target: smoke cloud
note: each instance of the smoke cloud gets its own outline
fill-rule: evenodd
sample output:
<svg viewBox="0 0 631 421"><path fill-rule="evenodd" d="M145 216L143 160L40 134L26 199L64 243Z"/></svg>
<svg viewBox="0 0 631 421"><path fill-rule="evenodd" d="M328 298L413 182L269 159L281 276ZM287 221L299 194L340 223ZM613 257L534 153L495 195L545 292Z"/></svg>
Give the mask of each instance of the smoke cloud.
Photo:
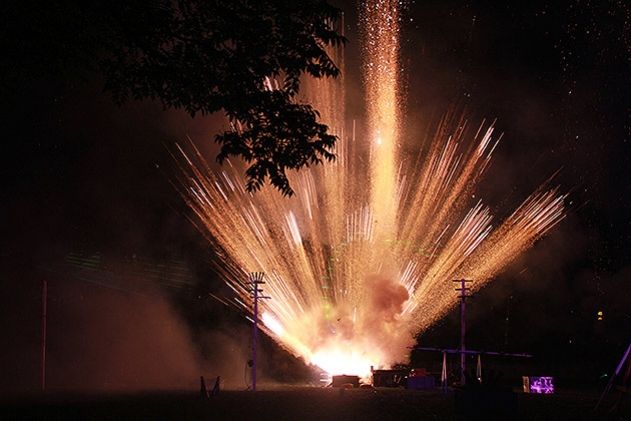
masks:
<svg viewBox="0 0 631 421"><path fill-rule="evenodd" d="M167 299L160 294L146 295L131 294L87 285L73 285L72 288L51 288L51 304L49 308L48 361L48 381L50 389L95 390L112 390L175 389L189 387L196 384L200 369L200 361L185 323L177 314Z"/></svg>
<svg viewBox="0 0 631 421"><path fill-rule="evenodd" d="M383 350L388 359L387 365L407 359L407 349L413 337L400 318L404 303L410 298L407 289L396 281L394 277L381 275L374 275L368 278L368 287L371 313L367 314L363 327L363 334L371 336L376 343L372 344Z"/></svg>
<svg viewBox="0 0 631 421"><path fill-rule="evenodd" d="M389 278L385 278L377 276L373 276L368 280L368 285L371 297L372 308L376 317L375 321L380 320L386 323L391 323L396 321L398 315L403 311L403 305L409 297L408 291L404 286Z"/></svg>
<svg viewBox="0 0 631 421"><path fill-rule="evenodd" d="M405 303L409 298L408 292L404 286L397 282L395 277L384 274L376 274L368 276L365 300L371 304L363 307L363 313L358 309L341 307L333 309L330 313L317 314L313 316L317 321L317 328L316 333L309 342L316 355L322 352L329 355L334 355L341 352L348 355L355 355L356 360L366 360L377 367L388 367L395 363L407 360L408 347L413 341L411 333L401 315ZM352 366L347 369L352 370Z"/></svg>

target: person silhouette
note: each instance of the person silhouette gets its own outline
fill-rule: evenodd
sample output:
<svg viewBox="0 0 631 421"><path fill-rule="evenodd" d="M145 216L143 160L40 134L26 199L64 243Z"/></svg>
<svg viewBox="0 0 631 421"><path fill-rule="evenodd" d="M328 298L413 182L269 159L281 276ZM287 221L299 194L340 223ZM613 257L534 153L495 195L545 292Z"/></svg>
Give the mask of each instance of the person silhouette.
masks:
<svg viewBox="0 0 631 421"><path fill-rule="evenodd" d="M219 376L217 376L214 386L211 392L211 396L215 396L219 394L220 393L221 381L221 377Z"/></svg>

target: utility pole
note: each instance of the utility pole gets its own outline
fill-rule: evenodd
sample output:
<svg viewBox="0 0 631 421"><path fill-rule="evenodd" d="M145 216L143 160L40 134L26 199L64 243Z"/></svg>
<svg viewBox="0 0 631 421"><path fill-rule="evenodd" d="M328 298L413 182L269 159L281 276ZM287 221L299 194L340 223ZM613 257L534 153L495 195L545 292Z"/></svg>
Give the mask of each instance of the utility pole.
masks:
<svg viewBox="0 0 631 421"><path fill-rule="evenodd" d="M249 289L253 303L253 325L252 348L252 390L256 392L256 381L257 359L258 324L258 301L261 299L270 299L271 297L262 295L263 290L259 288L259 285L266 283L263 281L264 273L262 272L253 272L249 274Z"/></svg>
<svg viewBox="0 0 631 421"><path fill-rule="evenodd" d="M511 303L514 295L510 295L507 301L506 315L505 322L504 343L504 350L506 351L508 348L509 339L510 317L510 311Z"/></svg>
<svg viewBox="0 0 631 421"><path fill-rule="evenodd" d="M42 284L41 311L41 388L42 392L45 392L46 386L46 340L47 332L46 334L47 324L47 297L48 293L47 288L47 281L43 279Z"/></svg>
<svg viewBox="0 0 631 421"><path fill-rule="evenodd" d="M466 309L466 299L472 296L467 293L470 291L470 288L466 287L466 283L473 282L470 280L461 279L451 281L460 283L460 287L455 290L460 292L459 298L460 298L460 360L461 380L461 384L464 385L465 383L465 365L466 347L465 343L466 329L466 321L465 317Z"/></svg>

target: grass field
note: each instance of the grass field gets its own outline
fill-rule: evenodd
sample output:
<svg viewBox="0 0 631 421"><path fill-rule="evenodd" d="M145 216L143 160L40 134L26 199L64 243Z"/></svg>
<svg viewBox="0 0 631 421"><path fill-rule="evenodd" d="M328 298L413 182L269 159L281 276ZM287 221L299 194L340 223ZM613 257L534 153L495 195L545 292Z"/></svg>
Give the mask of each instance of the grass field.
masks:
<svg viewBox="0 0 631 421"><path fill-rule="evenodd" d="M454 392L444 393L438 390L418 391L399 389L341 389L286 386L264 389L255 393L244 391L225 391L206 400L201 400L196 392L173 392L99 395L79 394L53 394L16 398L3 402L0 407L0 420L64 420L71 419L94 420L321 420L455 420L464 419L456 413ZM631 420L631 400L627 396L621 411L612 415L605 410L597 412L592 411L598 397L597 392L577 391L561 391L554 395L531 395L517 393L518 408L516 412L496 419L521 420ZM606 407L612 402L608 399Z"/></svg>

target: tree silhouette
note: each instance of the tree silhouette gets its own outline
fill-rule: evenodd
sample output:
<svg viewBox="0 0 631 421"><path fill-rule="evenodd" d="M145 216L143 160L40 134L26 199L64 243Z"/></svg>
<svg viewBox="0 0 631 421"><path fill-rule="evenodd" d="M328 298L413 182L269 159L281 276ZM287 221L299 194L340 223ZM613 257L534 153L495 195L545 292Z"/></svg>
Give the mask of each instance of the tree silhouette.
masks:
<svg viewBox="0 0 631 421"><path fill-rule="evenodd" d="M337 77L341 72L325 51L327 46L343 44L346 39L333 28L341 11L322 0L176 0L51 1L37 5L18 1L9 2L4 8L7 13L7 24L3 30L8 53L14 60L21 61L17 67L20 73L43 71L76 74L96 70L105 74L105 86L118 104L134 99L152 99L161 101L165 108L185 109L191 116L224 110L232 124L232 129L216 136L214 140L221 145L218 161L222 162L230 156L242 157L247 163L247 187L251 192L258 189L268 180L285 195L293 194L285 171L335 159L331 151L336 139L318 119L318 112L311 105L298 103L296 99L302 74L317 77Z"/></svg>

